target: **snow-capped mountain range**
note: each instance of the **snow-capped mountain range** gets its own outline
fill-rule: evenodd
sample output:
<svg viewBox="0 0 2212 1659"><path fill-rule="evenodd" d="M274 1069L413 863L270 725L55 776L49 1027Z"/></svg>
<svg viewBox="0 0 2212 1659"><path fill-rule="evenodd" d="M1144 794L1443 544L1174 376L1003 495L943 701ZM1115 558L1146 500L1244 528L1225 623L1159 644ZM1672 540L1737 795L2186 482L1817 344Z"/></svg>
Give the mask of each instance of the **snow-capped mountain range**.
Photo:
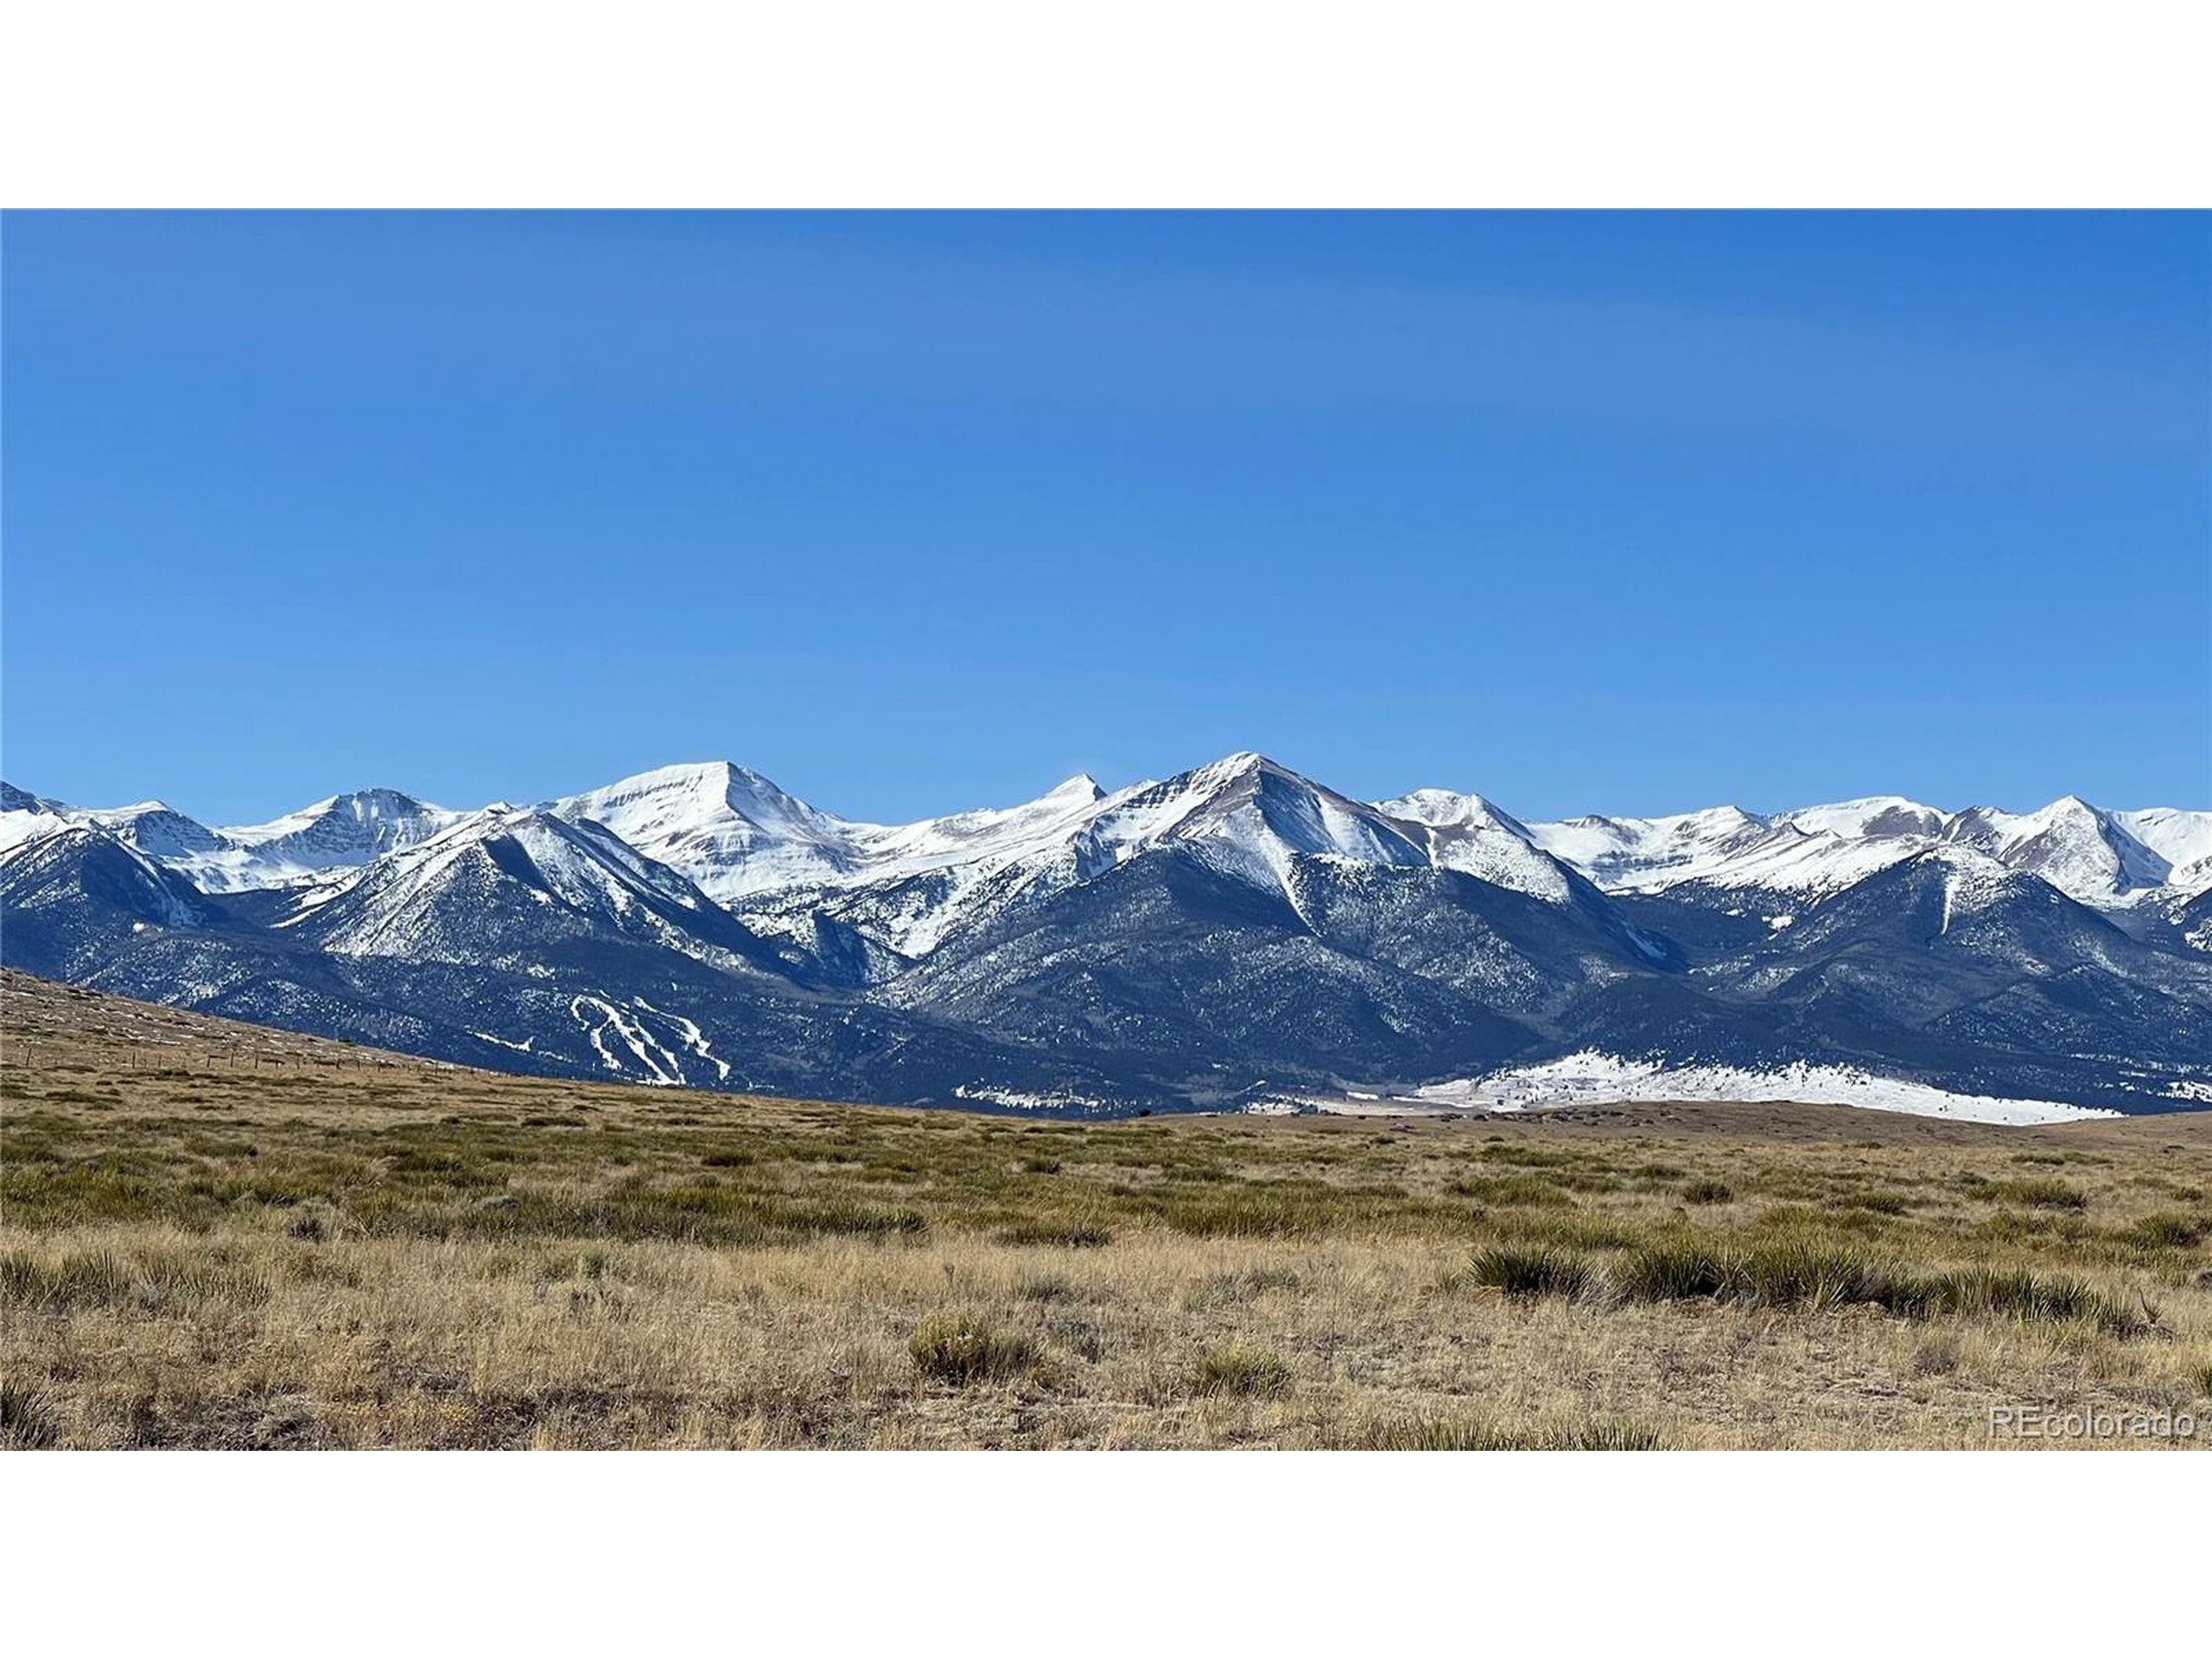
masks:
<svg viewBox="0 0 2212 1659"><path fill-rule="evenodd" d="M451 810L385 788L332 797L263 825L207 827L161 803L89 810L0 785L0 953L10 964L207 1010L508 1068L895 1099L1075 1109L1479 1096L1488 1079L1586 1073L1663 1092L1666 1077L1866 1077L1870 1096L2029 1101L2140 1111L2212 1103L2212 810L2106 810L2069 796L2029 814L1876 798L1759 816L1726 806L1672 817L1523 823L1478 796L1432 787L1382 802L1356 800L1256 754L1110 791L1080 776L1026 804L888 826L841 818L727 762L670 766L537 806Z"/></svg>
<svg viewBox="0 0 2212 1659"><path fill-rule="evenodd" d="M157 800L113 809L87 809L59 804L0 783L0 854L42 835L72 825L104 830L125 846L190 879L206 893L220 893L289 885L360 867L389 852L416 844L472 816L429 805L392 790L375 789L329 798L264 824L211 830Z"/></svg>
<svg viewBox="0 0 2212 1659"><path fill-rule="evenodd" d="M2212 812L2162 809L2110 812L2069 796L2025 815L1980 806L1950 813L1896 797L1881 796L1758 817L1732 806L1656 818L1585 817L1529 826L1529 839L1611 890L1657 893L1686 883L1811 893L1830 893L1894 863L1942 848L1964 849L2012 869L2036 874L2082 903L2107 908L2164 895L2188 896L2212 886Z"/></svg>

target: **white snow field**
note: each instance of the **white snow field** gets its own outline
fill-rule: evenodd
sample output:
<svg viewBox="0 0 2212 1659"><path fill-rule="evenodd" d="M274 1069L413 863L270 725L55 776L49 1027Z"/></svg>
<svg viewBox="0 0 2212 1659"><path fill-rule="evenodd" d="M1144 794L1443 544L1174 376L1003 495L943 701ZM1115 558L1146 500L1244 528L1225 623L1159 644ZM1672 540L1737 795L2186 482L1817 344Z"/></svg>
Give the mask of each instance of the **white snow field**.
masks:
<svg viewBox="0 0 2212 1659"><path fill-rule="evenodd" d="M1401 1095L1361 1091L1338 1097L1304 1096L1301 1103L1323 1112L1370 1116L1471 1111L1521 1112L1630 1103L1710 1102L1779 1102L1847 1106L1983 1123L2030 1125L2121 1116L2115 1112L2063 1103L1955 1093L1850 1068L1796 1064L1769 1070L1709 1066L1676 1068L1587 1050L1537 1065L1421 1086Z"/></svg>

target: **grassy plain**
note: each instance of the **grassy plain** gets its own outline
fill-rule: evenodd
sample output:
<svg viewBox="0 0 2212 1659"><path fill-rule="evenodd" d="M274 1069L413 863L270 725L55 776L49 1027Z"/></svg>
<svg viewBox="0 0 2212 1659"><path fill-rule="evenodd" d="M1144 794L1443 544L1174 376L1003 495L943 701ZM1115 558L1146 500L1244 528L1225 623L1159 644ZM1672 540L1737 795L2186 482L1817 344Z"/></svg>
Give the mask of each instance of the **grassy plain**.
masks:
<svg viewBox="0 0 2212 1659"><path fill-rule="evenodd" d="M1158 1117L1106 1123L1052 1122L532 1080L441 1067L131 1004L9 975L0 990L0 1438L13 1446L1283 1446L1389 1449L2058 1445L1990 1432L1992 1407L2196 1418L2196 1446L2212 1440L2212 1114L2011 1130L1791 1104L1631 1107L1492 1120Z"/></svg>

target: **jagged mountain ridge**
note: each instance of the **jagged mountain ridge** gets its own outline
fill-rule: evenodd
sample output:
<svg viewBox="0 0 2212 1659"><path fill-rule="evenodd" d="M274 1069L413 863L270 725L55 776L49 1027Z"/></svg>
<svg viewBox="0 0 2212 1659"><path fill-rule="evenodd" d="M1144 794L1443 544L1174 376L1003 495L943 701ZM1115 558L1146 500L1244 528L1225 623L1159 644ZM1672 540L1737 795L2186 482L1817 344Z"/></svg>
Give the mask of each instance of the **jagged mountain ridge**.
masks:
<svg viewBox="0 0 2212 1659"><path fill-rule="evenodd" d="M2016 814L1980 805L1949 813L1897 797L1871 798L1760 817L1731 806L1658 818L1585 817L1528 826L1532 842L1576 866L1608 890L1655 892L1685 886L1808 893L1831 892L1938 845L1969 847L2013 869L2035 874L2082 903L2109 907L2177 893L2186 898L2212 885L2212 812L2163 808L2113 812L2069 795L2033 812Z"/></svg>
<svg viewBox="0 0 2212 1659"><path fill-rule="evenodd" d="M1666 818L1524 823L1479 797L1432 788L1375 804L1357 799L1249 753L1113 792L1081 776L1029 803L890 826L842 819L728 763L669 767L536 808L453 812L387 790L335 797L265 825L211 830L158 803L103 812L0 792L0 924L9 963L165 1000L489 1064L890 1098L989 1100L1037 1108L1230 1103L1278 1094L1435 1082L1592 1046L1643 1060L1855 1065L1939 1085L2140 1109L2197 1100L2212 1011L2212 935L2199 903L2212 878L2212 812L2102 810L2069 797L2037 813L1949 812L1888 797L1762 817L1729 808Z"/></svg>
<svg viewBox="0 0 2212 1659"><path fill-rule="evenodd" d="M157 799L116 809L86 809L54 802L0 782L0 853L73 825L105 830L124 845L190 879L204 893L251 891L307 882L337 870L358 868L384 854L420 842L470 816L426 804L394 790L372 789L328 798L264 824L211 829Z"/></svg>

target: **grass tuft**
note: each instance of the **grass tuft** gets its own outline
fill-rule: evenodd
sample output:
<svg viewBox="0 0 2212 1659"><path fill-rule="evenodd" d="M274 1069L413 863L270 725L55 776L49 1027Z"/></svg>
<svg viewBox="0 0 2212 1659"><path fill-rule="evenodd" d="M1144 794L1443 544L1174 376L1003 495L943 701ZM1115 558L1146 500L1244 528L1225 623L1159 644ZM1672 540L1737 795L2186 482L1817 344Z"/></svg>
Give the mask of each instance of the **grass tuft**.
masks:
<svg viewBox="0 0 2212 1659"><path fill-rule="evenodd" d="M1210 1349L1199 1357L1195 1370L1194 1387L1198 1395L1274 1397L1287 1392L1293 1380L1289 1366L1271 1349L1243 1341L1235 1341Z"/></svg>
<svg viewBox="0 0 2212 1659"><path fill-rule="evenodd" d="M2088 1197L2082 1191L2056 1177L2025 1177L1980 1183L1975 1189L1976 1196L2003 1202L2017 1204L2033 1208L2081 1211L2088 1206Z"/></svg>
<svg viewBox="0 0 2212 1659"><path fill-rule="evenodd" d="M1038 1357L1034 1346L1027 1338L1001 1332L988 1321L972 1315L938 1313L925 1318L912 1332L907 1346L914 1365L925 1376L962 1387L985 1381L1006 1378L1027 1370Z"/></svg>
<svg viewBox="0 0 2212 1659"><path fill-rule="evenodd" d="M1162 1218L1173 1230L1200 1237L1273 1237L1306 1235L1324 1230L1332 1219L1332 1205L1303 1193L1275 1193L1246 1188L1181 1194L1166 1206Z"/></svg>
<svg viewBox="0 0 2212 1659"><path fill-rule="evenodd" d="M269 1300L271 1287L264 1274L213 1256L157 1255L128 1261L105 1249L67 1254L48 1262L18 1250L0 1257L0 1303L36 1311L65 1313L76 1308L101 1306L157 1314L183 1313L226 1304L236 1306L257 1306Z"/></svg>
<svg viewBox="0 0 2212 1659"><path fill-rule="evenodd" d="M1367 1442L1369 1449L1398 1451L1643 1451L1661 1449L1662 1442L1655 1431L1632 1425L1601 1423L1576 1425L1560 1428L1510 1428L1442 1419L1421 1417L1386 1423L1373 1432Z"/></svg>
<svg viewBox="0 0 2212 1659"><path fill-rule="evenodd" d="M2120 1233L2124 1243L2144 1249L2190 1249L2212 1233L2212 1215L2194 1215L2163 1211L2140 1217Z"/></svg>
<svg viewBox="0 0 2212 1659"><path fill-rule="evenodd" d="M1635 1300L1656 1302L1719 1297L1732 1287L1732 1259L1724 1248L1690 1240L1664 1240L1645 1245L1630 1251L1620 1268L1619 1286L1623 1294Z"/></svg>
<svg viewBox="0 0 2212 1659"><path fill-rule="evenodd" d="M2076 1277L2038 1274L2024 1268L1972 1268L1941 1273L1926 1281L1923 1292L1929 1311L2002 1316L2025 1323L2084 1322L2122 1339L2142 1335L2154 1321L2148 1310L2139 1313L2113 1302Z"/></svg>
<svg viewBox="0 0 2212 1659"><path fill-rule="evenodd" d="M1593 1281L1593 1272L1586 1259L1567 1250L1551 1247L1522 1247L1498 1245L1480 1251L1471 1264L1470 1275L1476 1284L1497 1288L1508 1297L1519 1299L1549 1297L1576 1298L1586 1294Z"/></svg>
<svg viewBox="0 0 2212 1659"><path fill-rule="evenodd" d="M1098 1248L1111 1243L1112 1234L1109 1229L1093 1223L1071 1224L1044 1221L1020 1222L1001 1230L996 1236L1000 1243L1025 1246L1054 1246L1065 1248Z"/></svg>
<svg viewBox="0 0 2212 1659"><path fill-rule="evenodd" d="M13 1450L37 1450L52 1448L60 1443L60 1434L50 1403L43 1394L10 1380L0 1380L0 1448Z"/></svg>
<svg viewBox="0 0 2212 1659"><path fill-rule="evenodd" d="M1866 1302L1885 1306L1909 1294L1896 1269L1863 1248L1797 1238L1760 1243L1742 1254L1732 1264L1733 1291L1741 1300L1765 1306L1818 1311Z"/></svg>
<svg viewBox="0 0 2212 1659"><path fill-rule="evenodd" d="M1539 1174L1518 1173L1510 1175L1455 1180L1446 1189L1453 1195L1501 1207L1560 1207L1571 1205L1574 1201L1555 1180Z"/></svg>
<svg viewBox="0 0 2212 1659"><path fill-rule="evenodd" d="M1661 1241L1630 1253L1620 1271L1621 1293L1631 1300L1650 1301L1711 1299L1782 1308L1819 1311L1866 1304L1902 1317L1925 1318L1937 1315L2000 1316L2024 1322L2088 1324L2119 1338L2144 1335L2157 1321L2154 1313L2132 1311L2099 1293L2084 1280L2022 1268L1968 1268L1914 1272L1856 1244L1786 1236L1744 1246L1687 1237Z"/></svg>

